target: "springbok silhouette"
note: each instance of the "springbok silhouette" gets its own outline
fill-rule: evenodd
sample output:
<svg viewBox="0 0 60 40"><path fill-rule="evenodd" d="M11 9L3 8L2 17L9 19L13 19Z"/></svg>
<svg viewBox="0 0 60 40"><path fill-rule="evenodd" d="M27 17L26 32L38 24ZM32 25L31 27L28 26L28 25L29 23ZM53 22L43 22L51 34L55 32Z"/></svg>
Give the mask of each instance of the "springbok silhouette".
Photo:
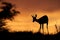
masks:
<svg viewBox="0 0 60 40"><path fill-rule="evenodd" d="M47 24L47 30L49 34L48 27L48 17L49 16L45 15L38 19L37 18L36 19L37 15L36 13L35 16L32 16L33 20L33 22L36 22L40 24L39 33L42 27L43 31L44 34L44 30L43 27L44 29L44 24Z"/></svg>

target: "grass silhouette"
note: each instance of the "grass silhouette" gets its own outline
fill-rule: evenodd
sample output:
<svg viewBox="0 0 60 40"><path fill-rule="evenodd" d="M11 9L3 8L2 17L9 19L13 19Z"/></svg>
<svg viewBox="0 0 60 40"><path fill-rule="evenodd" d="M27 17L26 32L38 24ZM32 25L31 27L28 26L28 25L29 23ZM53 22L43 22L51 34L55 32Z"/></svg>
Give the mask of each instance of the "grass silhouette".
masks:
<svg viewBox="0 0 60 40"><path fill-rule="evenodd" d="M0 39L4 40L2 39L9 40L60 40L59 36L60 38L60 33L58 33L54 35L51 35L47 34L49 35L44 35L38 32L33 34L32 32L17 32L11 33L7 31L9 30L4 29L4 30L0 32Z"/></svg>

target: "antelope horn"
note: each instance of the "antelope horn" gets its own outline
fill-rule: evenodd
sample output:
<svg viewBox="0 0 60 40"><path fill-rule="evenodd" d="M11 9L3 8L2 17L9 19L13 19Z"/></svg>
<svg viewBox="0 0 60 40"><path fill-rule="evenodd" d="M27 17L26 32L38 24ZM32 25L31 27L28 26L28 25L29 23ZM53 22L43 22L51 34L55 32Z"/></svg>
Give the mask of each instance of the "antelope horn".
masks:
<svg viewBox="0 0 60 40"><path fill-rule="evenodd" d="M37 14L33 15L36 17L37 17Z"/></svg>

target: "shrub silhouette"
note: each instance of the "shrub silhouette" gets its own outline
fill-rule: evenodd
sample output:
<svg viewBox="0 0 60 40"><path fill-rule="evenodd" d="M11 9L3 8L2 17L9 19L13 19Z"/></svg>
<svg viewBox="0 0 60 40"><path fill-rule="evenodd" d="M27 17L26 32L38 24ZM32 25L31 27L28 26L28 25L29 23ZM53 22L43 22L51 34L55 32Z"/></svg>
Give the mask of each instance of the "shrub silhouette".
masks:
<svg viewBox="0 0 60 40"><path fill-rule="evenodd" d="M0 8L3 9L0 13L0 27L7 25L6 24L6 22L3 22L7 19L11 21L14 19L14 15L15 16L19 13L21 12L15 10L14 8L11 13L11 9L15 6L8 2L2 2L2 5L6 5Z"/></svg>

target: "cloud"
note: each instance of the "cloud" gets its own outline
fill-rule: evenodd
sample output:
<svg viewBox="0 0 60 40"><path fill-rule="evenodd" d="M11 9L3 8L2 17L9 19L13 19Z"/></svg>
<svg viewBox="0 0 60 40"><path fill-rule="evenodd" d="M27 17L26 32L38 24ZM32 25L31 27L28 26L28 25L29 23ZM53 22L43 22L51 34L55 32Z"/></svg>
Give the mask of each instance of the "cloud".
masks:
<svg viewBox="0 0 60 40"><path fill-rule="evenodd" d="M16 0L18 1L12 0L5 0L13 3L17 3L16 4L19 8L23 8L25 10L30 10L34 9L35 10L39 10L49 12L60 10L60 0Z"/></svg>
<svg viewBox="0 0 60 40"><path fill-rule="evenodd" d="M20 0L20 5L23 7L27 9L30 8L30 10L33 9L35 9L43 11L50 12L58 10L60 10L60 0L24 0L26 1L22 0L23 1Z"/></svg>

